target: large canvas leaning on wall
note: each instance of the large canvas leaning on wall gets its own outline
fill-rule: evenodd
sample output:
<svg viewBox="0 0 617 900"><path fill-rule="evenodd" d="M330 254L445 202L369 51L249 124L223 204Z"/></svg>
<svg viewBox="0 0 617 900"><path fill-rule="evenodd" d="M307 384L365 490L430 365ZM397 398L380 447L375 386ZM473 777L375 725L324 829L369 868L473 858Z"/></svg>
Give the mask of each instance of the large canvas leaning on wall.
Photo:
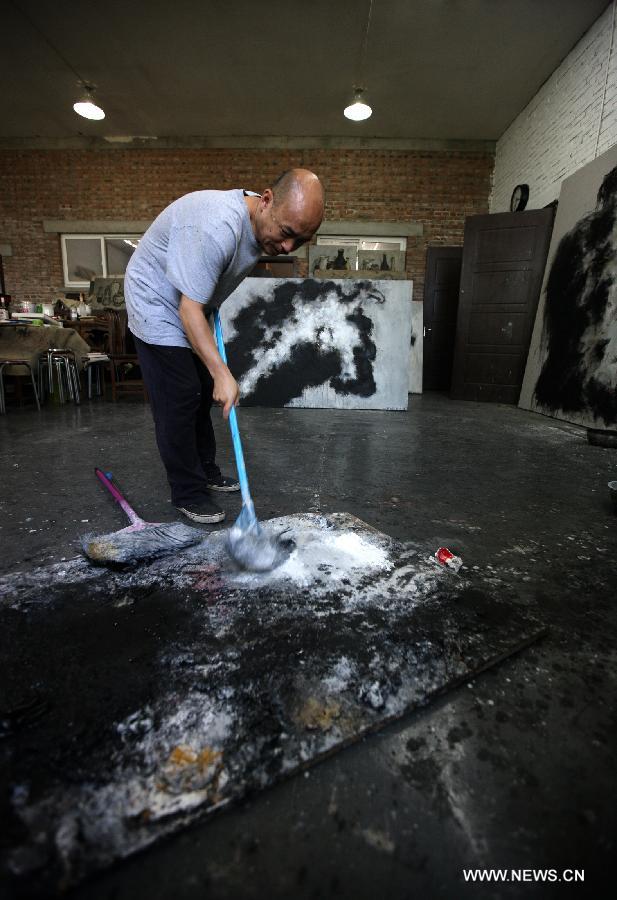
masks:
<svg viewBox="0 0 617 900"><path fill-rule="evenodd" d="M247 278L221 306L221 317L230 368L239 383L243 405L365 409L406 409L408 402L412 307L410 281Z"/></svg>
<svg viewBox="0 0 617 900"><path fill-rule="evenodd" d="M587 427L610 428L617 426L617 146L563 182L520 399L519 406Z"/></svg>

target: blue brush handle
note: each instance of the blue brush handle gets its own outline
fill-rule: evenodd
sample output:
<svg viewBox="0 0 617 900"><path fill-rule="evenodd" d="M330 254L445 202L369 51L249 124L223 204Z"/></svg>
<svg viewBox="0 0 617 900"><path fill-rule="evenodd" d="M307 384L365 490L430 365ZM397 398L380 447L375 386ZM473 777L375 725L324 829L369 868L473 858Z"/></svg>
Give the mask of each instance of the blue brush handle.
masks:
<svg viewBox="0 0 617 900"><path fill-rule="evenodd" d="M239 430L235 407L232 406L229 416L229 421L232 437L239 480L240 484L243 502L249 513L251 518L255 517L253 502L250 494ZM225 364L227 365L227 360L221 324L219 312L215 309L214 314L214 319L215 335L219 353Z"/></svg>

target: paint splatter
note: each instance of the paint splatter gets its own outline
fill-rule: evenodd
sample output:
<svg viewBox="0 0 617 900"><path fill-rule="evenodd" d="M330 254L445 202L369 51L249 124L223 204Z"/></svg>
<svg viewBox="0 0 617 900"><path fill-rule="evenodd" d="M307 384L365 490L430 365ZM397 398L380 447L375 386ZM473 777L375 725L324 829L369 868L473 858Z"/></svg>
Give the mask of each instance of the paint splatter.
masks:
<svg viewBox="0 0 617 900"><path fill-rule="evenodd" d="M202 544L131 571L103 571L83 559L4 578L0 622L7 648L0 683L17 696L25 672L36 671L46 703L34 722L24 722L4 745L10 767L11 846L5 848L9 868L20 877L44 878L49 887L64 887L256 789L262 789L416 707L536 638L543 630L525 605L493 599L479 587L437 565L429 548L397 542L348 515L305 515L262 522L264 528L293 535L296 547L285 569L253 576L238 571L225 551L224 533L206 534ZM55 646L54 655L39 652L44 643Z"/></svg>

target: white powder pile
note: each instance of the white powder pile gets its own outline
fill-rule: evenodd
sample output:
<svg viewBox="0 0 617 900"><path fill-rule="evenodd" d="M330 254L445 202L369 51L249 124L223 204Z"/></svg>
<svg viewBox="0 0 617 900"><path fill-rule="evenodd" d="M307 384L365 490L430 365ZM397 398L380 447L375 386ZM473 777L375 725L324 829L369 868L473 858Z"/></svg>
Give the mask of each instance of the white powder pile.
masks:
<svg viewBox="0 0 617 900"><path fill-rule="evenodd" d="M354 559L356 565L366 566L370 568L382 568L388 565L388 555L384 549L367 542L355 532L346 532L335 537L332 542L336 549L346 553Z"/></svg>
<svg viewBox="0 0 617 900"><path fill-rule="evenodd" d="M249 573L240 574L233 579L237 584L268 583L285 579L305 587L319 579L323 579L339 581L366 569L388 569L393 567L386 550L366 540L355 532L332 533L324 529L308 527L293 532L295 549L284 563L271 572L263 574Z"/></svg>

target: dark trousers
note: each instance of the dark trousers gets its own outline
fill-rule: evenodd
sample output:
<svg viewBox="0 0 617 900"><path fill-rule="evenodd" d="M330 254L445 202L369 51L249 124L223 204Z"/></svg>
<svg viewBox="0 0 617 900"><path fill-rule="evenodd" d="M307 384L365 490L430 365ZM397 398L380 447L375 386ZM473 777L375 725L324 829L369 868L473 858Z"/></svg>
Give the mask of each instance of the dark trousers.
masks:
<svg viewBox="0 0 617 900"><path fill-rule="evenodd" d="M165 466L173 504L181 507L207 498L207 479L220 473L215 461L216 442L210 414L212 404L213 380L206 367L192 350L183 347L148 344L135 337L135 344L154 419L157 444L161 458Z"/></svg>

